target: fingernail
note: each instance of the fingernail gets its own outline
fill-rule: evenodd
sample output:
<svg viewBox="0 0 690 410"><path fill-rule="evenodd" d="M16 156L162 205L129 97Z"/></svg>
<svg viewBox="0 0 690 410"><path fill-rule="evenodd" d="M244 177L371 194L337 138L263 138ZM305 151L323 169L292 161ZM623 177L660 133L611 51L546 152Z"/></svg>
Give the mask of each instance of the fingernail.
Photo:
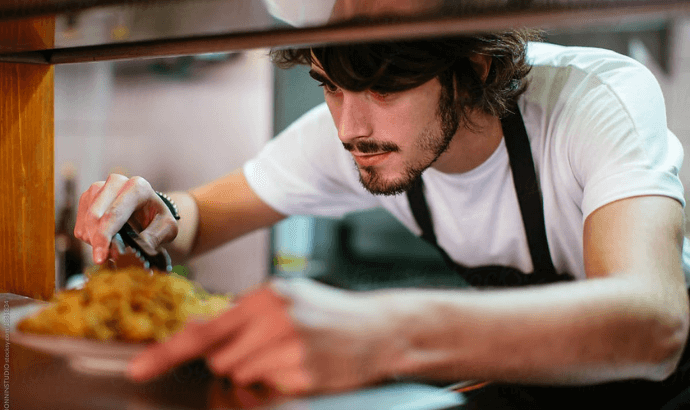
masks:
<svg viewBox="0 0 690 410"><path fill-rule="evenodd" d="M96 254L96 262L98 263L104 263L108 255L108 251L104 248L99 248Z"/></svg>

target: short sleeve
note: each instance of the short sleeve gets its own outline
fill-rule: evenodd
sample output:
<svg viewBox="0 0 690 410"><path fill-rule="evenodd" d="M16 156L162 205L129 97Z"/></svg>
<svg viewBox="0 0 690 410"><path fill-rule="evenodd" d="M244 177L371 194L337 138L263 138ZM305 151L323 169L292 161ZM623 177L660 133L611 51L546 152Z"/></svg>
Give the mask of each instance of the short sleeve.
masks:
<svg viewBox="0 0 690 410"><path fill-rule="evenodd" d="M361 187L354 164L340 143L326 104L321 104L308 112L267 144L255 158L245 163L243 170L250 187L266 203L277 211L287 215L307 215L338 217L352 211L376 207L378 205L374 197Z"/></svg>
<svg viewBox="0 0 690 410"><path fill-rule="evenodd" d="M674 198L685 206L683 190L679 175L684 152L679 141L667 128L665 107L662 93L656 79L643 65L620 57L622 59L601 64L611 65L606 69L602 68L600 73L587 73L579 88L573 92L564 115L568 136L568 158L574 174L583 189L582 209L583 221L597 208L620 199L644 195L659 195Z"/></svg>

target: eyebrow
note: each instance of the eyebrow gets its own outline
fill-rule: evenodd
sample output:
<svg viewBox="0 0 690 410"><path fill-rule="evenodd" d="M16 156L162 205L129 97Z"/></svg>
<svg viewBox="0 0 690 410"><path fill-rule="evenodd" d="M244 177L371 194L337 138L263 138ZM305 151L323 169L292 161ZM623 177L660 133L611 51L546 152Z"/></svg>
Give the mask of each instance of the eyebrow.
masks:
<svg viewBox="0 0 690 410"><path fill-rule="evenodd" d="M317 81L331 85L333 85L332 81L328 79L325 75L313 69L312 68L309 72L310 77L311 77Z"/></svg>

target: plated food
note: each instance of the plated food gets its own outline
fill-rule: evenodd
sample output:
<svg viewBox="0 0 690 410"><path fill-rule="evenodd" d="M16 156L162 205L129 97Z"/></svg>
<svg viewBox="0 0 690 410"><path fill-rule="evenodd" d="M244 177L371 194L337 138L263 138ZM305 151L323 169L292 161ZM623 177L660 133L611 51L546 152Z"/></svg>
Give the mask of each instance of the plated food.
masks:
<svg viewBox="0 0 690 410"><path fill-rule="evenodd" d="M119 270L100 269L91 275L82 289L58 292L46 307L19 322L16 329L21 332L44 335L55 335L109 341L113 340L136 343L162 341L182 328L187 321L193 318L212 318L231 307L232 295L210 295L198 285L177 274L152 273L140 267L130 267Z"/></svg>

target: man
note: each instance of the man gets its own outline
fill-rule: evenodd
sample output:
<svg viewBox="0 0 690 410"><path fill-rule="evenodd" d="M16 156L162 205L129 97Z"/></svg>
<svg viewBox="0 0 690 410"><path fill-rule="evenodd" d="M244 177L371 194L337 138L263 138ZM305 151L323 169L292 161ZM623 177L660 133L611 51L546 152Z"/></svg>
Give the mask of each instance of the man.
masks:
<svg viewBox="0 0 690 410"><path fill-rule="evenodd" d="M107 181L95 183L81 197L75 234L92 245L96 264L106 261L111 238L129 218L144 228L141 236L154 247L166 244L180 254L198 254L258 228L270 226L290 214L307 213L336 216L353 210L383 206L416 233L437 245L457 271L482 289L410 289L355 293L331 288L305 280L276 280L245 295L233 309L209 323L193 323L164 343L151 347L132 362L129 375L136 380L148 380L189 359L204 356L212 370L242 385L260 381L293 394L351 389L398 377L416 377L431 381L483 380L524 385L601 386L630 395L653 392L657 404L678 393L688 330L688 298L683 259L683 193L678 174L683 152L676 138L667 130L661 92L650 72L629 59L602 50L574 49L531 42L531 33L519 31L473 37L318 48L273 53L278 64L306 63L323 87L327 103L307 113L240 170L200 188L171 194L181 213L179 225L145 179L111 175Z"/></svg>

